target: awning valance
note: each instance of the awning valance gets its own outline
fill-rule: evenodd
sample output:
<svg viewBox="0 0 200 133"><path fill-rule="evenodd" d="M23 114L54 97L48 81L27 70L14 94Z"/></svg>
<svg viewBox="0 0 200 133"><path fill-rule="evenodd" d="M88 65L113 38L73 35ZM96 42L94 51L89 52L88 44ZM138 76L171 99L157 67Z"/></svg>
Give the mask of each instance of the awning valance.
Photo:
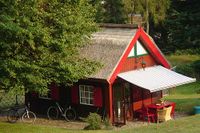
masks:
<svg viewBox="0 0 200 133"><path fill-rule="evenodd" d="M143 88L146 89L150 90L150 92L153 92L166 89L175 87L181 85L193 82L197 81L196 80L195 78L191 78L175 72L161 66L155 66L151 67L148 67L144 69L135 70L122 73L118 74L118 78L119 77L133 84Z"/></svg>

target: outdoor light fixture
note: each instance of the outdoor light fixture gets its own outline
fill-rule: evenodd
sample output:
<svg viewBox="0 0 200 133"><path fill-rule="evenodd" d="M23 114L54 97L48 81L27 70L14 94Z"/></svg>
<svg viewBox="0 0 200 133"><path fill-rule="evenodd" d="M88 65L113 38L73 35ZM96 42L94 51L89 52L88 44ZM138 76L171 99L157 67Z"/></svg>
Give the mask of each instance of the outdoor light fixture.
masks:
<svg viewBox="0 0 200 133"><path fill-rule="evenodd" d="M142 67L144 71L146 67L146 62L145 62L143 57L139 57L137 58L136 58L135 62L136 64L140 62L140 63Z"/></svg>
<svg viewBox="0 0 200 133"><path fill-rule="evenodd" d="M141 63L143 70L145 70L146 66L146 62L143 60Z"/></svg>

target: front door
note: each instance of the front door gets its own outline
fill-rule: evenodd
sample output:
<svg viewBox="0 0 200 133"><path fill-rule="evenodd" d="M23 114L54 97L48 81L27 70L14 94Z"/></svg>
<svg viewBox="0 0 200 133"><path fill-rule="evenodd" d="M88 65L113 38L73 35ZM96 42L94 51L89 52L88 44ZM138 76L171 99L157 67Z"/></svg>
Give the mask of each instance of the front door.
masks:
<svg viewBox="0 0 200 133"><path fill-rule="evenodd" d="M125 101L124 88L122 83L115 83L113 86L113 107L114 123L117 125L124 125L126 121L125 108Z"/></svg>

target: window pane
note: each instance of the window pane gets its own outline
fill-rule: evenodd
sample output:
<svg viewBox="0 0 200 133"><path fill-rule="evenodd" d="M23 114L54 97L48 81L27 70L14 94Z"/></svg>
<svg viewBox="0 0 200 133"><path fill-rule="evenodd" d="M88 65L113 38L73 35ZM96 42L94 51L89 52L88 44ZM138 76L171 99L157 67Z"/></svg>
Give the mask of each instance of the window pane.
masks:
<svg viewBox="0 0 200 133"><path fill-rule="evenodd" d="M83 99L81 97L80 100L81 104L83 101Z"/></svg>
<svg viewBox="0 0 200 133"><path fill-rule="evenodd" d="M81 104L92 105L93 103L93 91L94 91L92 86L88 86L80 85L79 88L80 102Z"/></svg>
<svg viewBox="0 0 200 133"><path fill-rule="evenodd" d="M87 91L85 94L85 98L86 96L87 98L90 97L89 93Z"/></svg>
<svg viewBox="0 0 200 133"><path fill-rule="evenodd" d="M85 97L83 100L83 103L87 103Z"/></svg>
<svg viewBox="0 0 200 133"><path fill-rule="evenodd" d="M93 104L93 99L90 99L90 104Z"/></svg>
<svg viewBox="0 0 200 133"><path fill-rule="evenodd" d="M138 40L137 43L137 56L145 54L147 54L147 52L140 42Z"/></svg>

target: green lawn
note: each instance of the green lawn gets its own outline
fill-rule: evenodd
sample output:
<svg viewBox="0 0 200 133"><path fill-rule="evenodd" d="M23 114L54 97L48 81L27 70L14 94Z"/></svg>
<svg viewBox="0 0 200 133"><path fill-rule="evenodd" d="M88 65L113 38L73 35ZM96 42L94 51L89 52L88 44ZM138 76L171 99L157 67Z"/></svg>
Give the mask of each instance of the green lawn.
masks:
<svg viewBox="0 0 200 133"><path fill-rule="evenodd" d="M181 64L191 63L197 60L200 60L200 56L198 55L169 55L171 56L166 56L166 57L168 60L172 65L173 66L175 66Z"/></svg>
<svg viewBox="0 0 200 133"><path fill-rule="evenodd" d="M171 95L166 96L165 99L171 101L176 102L176 111L178 111L185 112L189 114L193 114L193 107L199 105L200 107L200 81L193 83L190 84L177 87L175 89L171 89L170 94Z"/></svg>
<svg viewBox="0 0 200 133"><path fill-rule="evenodd" d="M196 81L198 82L194 83L177 87L174 89L172 89L170 95L166 97L166 99L172 101L176 102L176 111L186 112L187 113L192 114L193 112L193 107L199 105L200 105L200 81ZM169 55L171 56L166 56L168 60L172 65L173 66L178 66L176 65L191 63L197 60L200 60L200 56L198 55Z"/></svg>
<svg viewBox="0 0 200 133"><path fill-rule="evenodd" d="M169 121L164 123L154 124L150 124L146 126L135 128L124 129L110 130L99 130L95 131L89 130L91 131L79 130L70 130L62 128L51 127L35 125L20 123L13 124L0 122L0 133L94 133L92 132L99 133L144 133L173 133L171 132L178 133L195 133L200 132L200 126L199 128L200 122L200 115L194 115L196 116L192 116L183 118L176 120Z"/></svg>

